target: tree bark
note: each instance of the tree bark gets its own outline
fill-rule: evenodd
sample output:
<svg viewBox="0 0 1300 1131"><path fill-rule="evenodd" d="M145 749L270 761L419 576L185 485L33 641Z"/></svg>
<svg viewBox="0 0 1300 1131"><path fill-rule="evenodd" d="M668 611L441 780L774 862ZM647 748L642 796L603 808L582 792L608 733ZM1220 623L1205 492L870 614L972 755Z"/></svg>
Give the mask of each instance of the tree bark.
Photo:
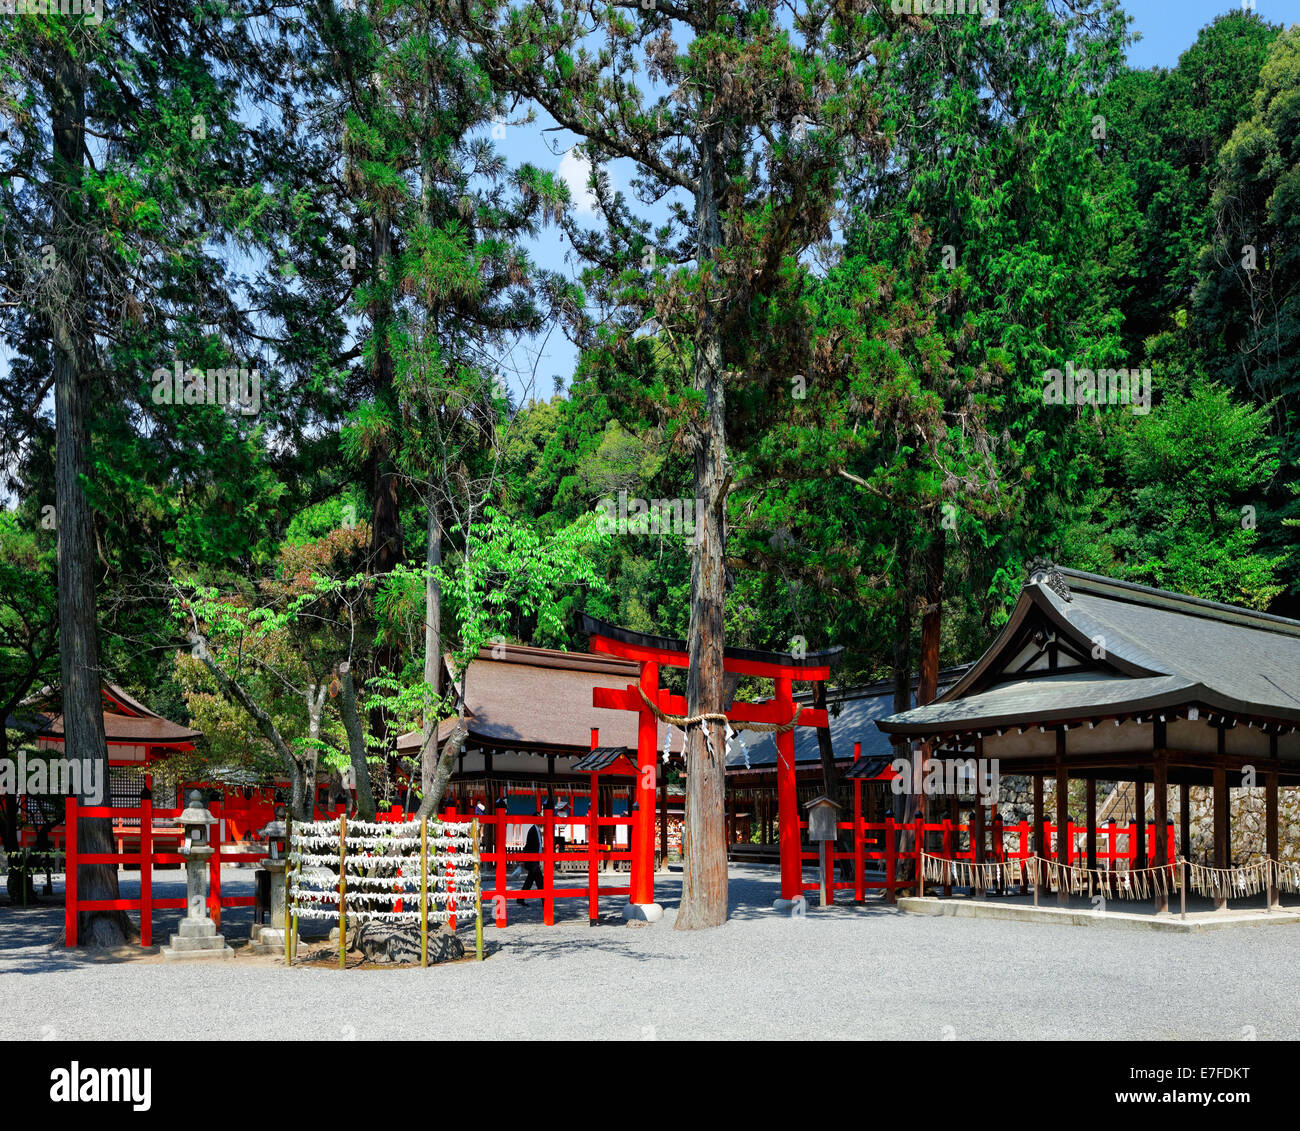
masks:
<svg viewBox="0 0 1300 1131"><path fill-rule="evenodd" d="M442 559L441 549L442 533L435 486L430 485L426 497L427 515L426 566L426 609L424 678L427 694L432 700L426 707L423 725L420 763L422 796L431 794L439 764L436 740L442 681L441 606L441 587L436 575Z"/></svg>
<svg viewBox="0 0 1300 1131"><path fill-rule="evenodd" d="M940 639L946 542L946 531L941 527L933 529L924 553L924 606L922 618L920 667L918 675L917 707L925 705L936 699L940 651ZM922 781L930 751L929 744L922 744L920 756ZM928 816L929 809L927 796L922 792L919 796L919 810L922 817Z"/></svg>
<svg viewBox="0 0 1300 1131"><path fill-rule="evenodd" d="M83 487L89 470L86 412L88 356L83 341L87 323L84 254L77 222L80 206L85 111L84 66L59 45L50 83L53 142L53 208L52 241L56 256L55 299L50 306L56 410L56 510L59 626L65 757L98 764L93 777L107 785L108 765L103 713L94 567L93 515ZM123 912L97 911L82 915L77 934L84 945L113 947L124 944L134 931ZM87 901L120 899L116 865L78 865L78 895ZM85 854L114 852L110 818L95 818L78 821L78 849ZM86 805L107 805L107 797L81 796Z"/></svg>
<svg viewBox="0 0 1300 1131"><path fill-rule="evenodd" d="M383 211L386 205L376 204L372 228L373 272L371 282L375 295L369 307L374 341L373 389L377 398L384 398L393 387L393 361L388 335L393 319L393 303L387 291L386 275L393 249L391 220ZM377 452L371 458L372 538L370 552L370 568L374 574L388 574L404 557L400 509L400 476L389 467L388 452ZM397 649L390 643L376 648L375 665L379 672L395 676L399 674ZM387 715L377 708L370 714L370 732L391 755Z"/></svg>
<svg viewBox="0 0 1300 1131"><path fill-rule="evenodd" d="M350 761L356 782L357 814L364 821L375 821L377 812L370 775L364 732L359 717L354 679L350 663L346 662L340 665L340 712L348 740Z"/></svg>
<svg viewBox="0 0 1300 1131"><path fill-rule="evenodd" d="M468 737L468 731L460 719L443 747L436 769L429 787L425 792L417 812L417 818L433 816L440 806L457 759Z"/></svg>
<svg viewBox="0 0 1300 1131"><path fill-rule="evenodd" d="M724 696L725 507L729 475L726 447L723 353L719 314L709 293L715 284L704 284L695 348L693 386L705 396L704 416L695 433L694 476L696 499L702 501L692 553L687 694L689 714L722 711ZM725 727L715 722L689 728L687 788L685 801L683 885L676 930L709 928L726 922L728 908L727 847L725 829ZM700 140L700 185L696 203L698 258L705 271L717 270L716 253L722 242L719 199L721 126L707 127ZM709 728L709 743L705 741L704 725Z"/></svg>
<svg viewBox="0 0 1300 1131"><path fill-rule="evenodd" d="M304 695L309 717L308 750L306 764L304 768L305 803L303 807L305 816L299 819L310 820L314 817L314 813L319 760L321 721L328 686L328 682L322 681L319 685L311 684Z"/></svg>

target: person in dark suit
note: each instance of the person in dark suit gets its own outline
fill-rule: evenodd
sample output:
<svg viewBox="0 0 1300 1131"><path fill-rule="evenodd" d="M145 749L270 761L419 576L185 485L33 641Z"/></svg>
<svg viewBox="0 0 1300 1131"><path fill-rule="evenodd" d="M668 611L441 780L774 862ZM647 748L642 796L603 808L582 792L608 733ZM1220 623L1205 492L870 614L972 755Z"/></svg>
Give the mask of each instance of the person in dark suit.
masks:
<svg viewBox="0 0 1300 1131"><path fill-rule="evenodd" d="M526 872L525 881L521 890L526 890L534 886L541 890L544 886L542 869L540 862L535 860L529 860L521 862ZM543 851L542 844L543 829L540 823L530 826L526 836L523 851L525 855L539 854ZM526 901L521 899L516 902L521 906L526 905Z"/></svg>

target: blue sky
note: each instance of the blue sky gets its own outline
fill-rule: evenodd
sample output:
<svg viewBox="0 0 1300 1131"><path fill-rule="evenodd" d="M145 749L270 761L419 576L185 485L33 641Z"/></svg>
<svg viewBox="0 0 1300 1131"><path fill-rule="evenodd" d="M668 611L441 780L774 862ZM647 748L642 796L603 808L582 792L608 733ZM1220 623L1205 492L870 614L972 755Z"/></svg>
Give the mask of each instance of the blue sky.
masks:
<svg viewBox="0 0 1300 1131"><path fill-rule="evenodd" d="M1129 48L1129 62L1135 67L1176 67L1179 55L1195 42L1198 31L1220 15L1242 6L1225 0L1129 0L1123 7L1134 18L1130 29L1142 37ZM543 341L534 341L515 353L514 371L505 375L517 399L549 398L553 391L553 378L558 375L567 382L576 367L576 351L558 328ZM502 146L512 162L529 161L546 168L558 168L561 160L548 149L562 139L571 144L574 136L561 131L541 132L554 124L543 116L533 125L508 127ZM564 272L574 279L581 267L571 255L566 263L567 242L552 228L540 237L531 249L537 264ZM1300 20L1300 0L1255 0L1254 9L1269 23L1286 25ZM573 167L571 186L576 200L583 176L571 157L566 167ZM619 170L613 172L617 184Z"/></svg>

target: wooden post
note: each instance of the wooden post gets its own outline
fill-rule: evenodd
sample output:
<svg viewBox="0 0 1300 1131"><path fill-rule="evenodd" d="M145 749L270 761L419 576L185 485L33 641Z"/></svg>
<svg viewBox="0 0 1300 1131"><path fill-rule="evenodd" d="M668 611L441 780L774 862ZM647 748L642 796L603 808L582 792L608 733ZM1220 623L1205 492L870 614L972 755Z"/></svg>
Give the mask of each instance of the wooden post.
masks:
<svg viewBox="0 0 1300 1131"><path fill-rule="evenodd" d="M889 816L885 820L885 853L887 902L895 903L897 898L896 891L896 853L895 848L896 840L895 823L893 817Z"/></svg>
<svg viewBox="0 0 1300 1131"><path fill-rule="evenodd" d="M498 798L492 798L492 813L494 821L495 867L494 879L493 908L495 927L504 928L507 924L506 870L507 864L508 815L507 807L498 807L497 802Z"/></svg>
<svg viewBox="0 0 1300 1131"><path fill-rule="evenodd" d="M957 829L959 818L958 800L955 794L949 798L949 809L945 822L943 833L943 854L946 860L944 873L943 896L952 897L952 885L953 871L951 863L955 853Z"/></svg>
<svg viewBox="0 0 1300 1131"><path fill-rule="evenodd" d="M924 811L919 811L916 817L915 847L916 863L917 892L918 896L924 896L924 879L923 872L926 817Z"/></svg>
<svg viewBox="0 0 1300 1131"><path fill-rule="evenodd" d="M1192 853L1192 847L1190 827L1190 785L1184 781L1180 786L1180 839L1181 843L1180 854L1187 859L1191 859Z"/></svg>
<svg viewBox="0 0 1300 1131"><path fill-rule="evenodd" d="M976 865L983 863L985 858L985 831L983 806L977 794L971 818L972 863ZM974 898L985 895L979 868L973 869L974 876L968 896Z"/></svg>
<svg viewBox="0 0 1300 1131"><path fill-rule="evenodd" d="M1086 810L1085 814L1086 832L1087 867L1091 870L1095 870L1097 866L1096 835L1097 802L1096 781L1095 775L1089 774L1086 780Z"/></svg>
<svg viewBox="0 0 1300 1131"><path fill-rule="evenodd" d="M142 798L140 808L140 885L141 915L140 930L142 947L150 947L152 943L152 860L153 845L152 826L153 819L151 798Z"/></svg>
<svg viewBox="0 0 1300 1131"><path fill-rule="evenodd" d="M791 729L776 733L777 759L777 781L781 874L780 898L793 901L801 896L802 889L801 839L800 835L795 766L794 733ZM775 677L774 682L775 699L784 720L793 715L792 679L788 677Z"/></svg>
<svg viewBox="0 0 1300 1131"><path fill-rule="evenodd" d="M1213 790L1214 868L1227 868L1227 830L1229 822L1229 806L1226 776L1226 766L1219 760L1213 770ZM1215 901L1216 910L1226 910L1227 902L1225 897L1217 897ZM1223 731L1220 727L1220 745L1223 741Z"/></svg>
<svg viewBox="0 0 1300 1131"><path fill-rule="evenodd" d="M865 900L865 861L864 846L865 830L863 824L862 795L862 783L860 779L854 779L854 786L854 904L860 906ZM860 742L854 742L854 763L860 759Z"/></svg>
<svg viewBox="0 0 1300 1131"><path fill-rule="evenodd" d="M544 924L554 925L554 847L553 843L554 821L554 814L548 803L548 807L544 811L543 829L545 840L543 845L545 894L543 900ZM649 859L651 877L653 877L652 855ZM648 826L653 835L653 824Z"/></svg>
<svg viewBox="0 0 1300 1131"><path fill-rule="evenodd" d="M660 848L658 856L661 867L666 867L668 856L668 769L667 763L662 763L658 769L659 783L659 834Z"/></svg>
<svg viewBox="0 0 1300 1131"><path fill-rule="evenodd" d="M658 723L655 714L643 704L638 713L637 777L634 792L635 801L631 837L632 858L629 903L639 905L654 904L654 829L656 804L657 754L656 744ZM659 664L642 660L640 686L645 695L655 702L659 702ZM553 901L544 900L544 907L553 910ZM545 920L548 924L553 922L553 917Z"/></svg>
<svg viewBox="0 0 1300 1131"><path fill-rule="evenodd" d="M77 876L79 866L78 855L78 799L70 795L65 802L65 849L66 853L65 874L65 947L75 947L78 941ZM27 883L25 873L21 885L25 894Z"/></svg>
<svg viewBox="0 0 1300 1131"><path fill-rule="evenodd" d="M1167 770L1167 756L1163 750L1156 751L1153 768L1153 823L1155 831L1154 866L1164 869L1169 863L1168 855ZM1161 887L1157 888L1155 896L1155 912L1168 914L1169 906L1168 892ZM1167 872L1161 875L1161 886L1168 880Z"/></svg>
<svg viewBox="0 0 1300 1131"><path fill-rule="evenodd" d="M1271 862L1277 862L1279 854L1278 812L1278 797L1279 775L1276 763L1265 771L1266 829L1266 854ZM1279 907L1279 892L1274 871L1270 865L1267 906L1271 910ZM1271 736L1275 754L1276 746L1276 736Z"/></svg>
<svg viewBox="0 0 1300 1131"><path fill-rule="evenodd" d="M476 913L475 934L476 956L479 961L483 961L483 921L481 901L480 840L480 826L476 816L471 823L471 832L474 860L474 874L475 908Z"/></svg>
<svg viewBox="0 0 1300 1131"><path fill-rule="evenodd" d="M599 919L599 881L598 877L600 841L599 820L599 790L597 773L593 772L591 778L587 831L588 847L588 882L589 926L597 926Z"/></svg>
<svg viewBox="0 0 1300 1131"><path fill-rule="evenodd" d="M1035 855L1045 858L1048 853L1046 841L1044 793L1043 775L1036 772L1033 776L1033 848Z"/></svg>
<svg viewBox="0 0 1300 1131"><path fill-rule="evenodd" d="M1148 827L1146 812L1145 782L1141 770L1138 769L1134 787L1135 823L1135 851L1134 866L1139 869L1147 867L1149 862L1148 843Z"/></svg>
<svg viewBox="0 0 1300 1131"><path fill-rule="evenodd" d="M421 967L427 967L428 943L428 874L427 831L428 819L425 815L420 822L420 877L421 881L420 896L421 902L420 923Z"/></svg>
<svg viewBox="0 0 1300 1131"><path fill-rule="evenodd" d="M1069 842L1068 773L1064 759L1066 751L1066 733L1064 727L1057 727L1056 732L1056 772L1057 848L1056 857L1059 864L1065 866L1069 865L1070 847ZM1058 904L1068 905L1069 899L1068 886L1062 874L1058 889Z"/></svg>
<svg viewBox="0 0 1300 1131"><path fill-rule="evenodd" d="M347 816L341 813L338 817L338 970L346 970L347 962L343 960L347 952Z"/></svg>

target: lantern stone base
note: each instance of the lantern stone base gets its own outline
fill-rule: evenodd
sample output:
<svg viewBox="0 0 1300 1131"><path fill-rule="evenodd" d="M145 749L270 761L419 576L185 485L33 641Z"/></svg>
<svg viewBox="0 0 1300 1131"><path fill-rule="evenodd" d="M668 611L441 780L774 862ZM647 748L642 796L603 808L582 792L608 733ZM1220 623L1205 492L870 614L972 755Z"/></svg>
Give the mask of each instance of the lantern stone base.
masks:
<svg viewBox="0 0 1300 1131"><path fill-rule="evenodd" d="M804 897L799 897L794 899L778 898L773 901L773 909L779 912L788 913L797 907L801 906L806 909L807 903Z"/></svg>
<svg viewBox="0 0 1300 1131"><path fill-rule="evenodd" d="M644 904L635 904L630 902L622 909L622 916L624 920L633 921L657 922L663 918L663 908L656 903Z"/></svg>
<svg viewBox="0 0 1300 1131"><path fill-rule="evenodd" d="M159 948L164 961L195 958L230 958L234 956L234 951L217 931L211 918L182 919L177 933L172 936L171 945Z"/></svg>
<svg viewBox="0 0 1300 1131"><path fill-rule="evenodd" d="M285 928L272 926L265 924L255 924L250 931L250 942L245 949L248 954L273 954L283 957L285 948Z"/></svg>

